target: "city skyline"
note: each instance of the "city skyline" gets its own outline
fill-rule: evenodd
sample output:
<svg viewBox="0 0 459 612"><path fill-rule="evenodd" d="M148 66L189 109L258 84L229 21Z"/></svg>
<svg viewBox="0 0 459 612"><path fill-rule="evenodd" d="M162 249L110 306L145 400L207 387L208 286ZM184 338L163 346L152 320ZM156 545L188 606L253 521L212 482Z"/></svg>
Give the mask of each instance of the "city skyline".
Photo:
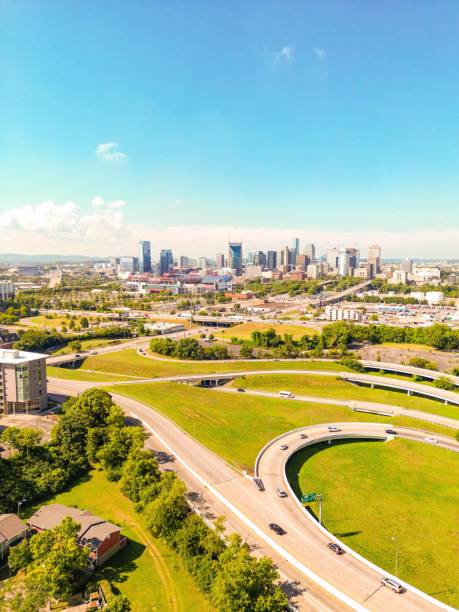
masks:
<svg viewBox="0 0 459 612"><path fill-rule="evenodd" d="M2 75L3 80L0 212L1 252L14 251L20 243L28 253L56 252L107 255L134 250L139 235L191 254L211 254L229 239L262 248L281 246L295 234L325 250L335 244L383 244L387 257L456 257L459 240L459 208L457 204L457 176L459 153L459 119L457 115L459 44L455 26L459 12L458 3L446 1L440 13L434 5L404 6L395 2L342 8L341 3L266 2L232 3L231 7L206 2L171 6L168 2L121 4L97 3L28 3L21 0L3 6ZM135 40L124 33L135 27ZM67 39L71 24L72 44Z"/></svg>

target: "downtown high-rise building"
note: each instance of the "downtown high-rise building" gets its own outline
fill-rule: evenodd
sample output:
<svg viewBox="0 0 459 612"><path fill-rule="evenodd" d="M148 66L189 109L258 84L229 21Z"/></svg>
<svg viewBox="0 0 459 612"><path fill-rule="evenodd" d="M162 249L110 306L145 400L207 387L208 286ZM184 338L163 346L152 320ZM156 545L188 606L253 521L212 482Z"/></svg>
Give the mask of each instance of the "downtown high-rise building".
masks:
<svg viewBox="0 0 459 612"><path fill-rule="evenodd" d="M368 272L371 279L376 275L381 272L381 247L378 245L371 245L368 250L368 256L367 260Z"/></svg>
<svg viewBox="0 0 459 612"><path fill-rule="evenodd" d="M300 251L300 242L299 238L295 238L292 240L291 257L291 263L295 262L296 258Z"/></svg>
<svg viewBox="0 0 459 612"><path fill-rule="evenodd" d="M224 268L225 266L225 257L223 253L217 253L216 256L216 268L219 269Z"/></svg>
<svg viewBox="0 0 459 612"><path fill-rule="evenodd" d="M304 253L308 258L308 263L315 263L316 259L316 249L314 244L310 243L309 243L307 244L306 244L304 249Z"/></svg>
<svg viewBox="0 0 459 612"><path fill-rule="evenodd" d="M228 253L228 267L235 270L235 276L241 276L242 274L243 255L242 246L242 242L229 242Z"/></svg>
<svg viewBox="0 0 459 612"><path fill-rule="evenodd" d="M151 264L151 246L150 241L143 240L139 242L139 251L138 260L139 272L151 273L152 269Z"/></svg>
<svg viewBox="0 0 459 612"><path fill-rule="evenodd" d="M171 249L163 249L160 253L160 274L161 276L169 272L173 265L173 255Z"/></svg>
<svg viewBox="0 0 459 612"><path fill-rule="evenodd" d="M269 250L267 253L266 264L266 268L269 270L273 270L276 268L277 262L277 255L276 251Z"/></svg>

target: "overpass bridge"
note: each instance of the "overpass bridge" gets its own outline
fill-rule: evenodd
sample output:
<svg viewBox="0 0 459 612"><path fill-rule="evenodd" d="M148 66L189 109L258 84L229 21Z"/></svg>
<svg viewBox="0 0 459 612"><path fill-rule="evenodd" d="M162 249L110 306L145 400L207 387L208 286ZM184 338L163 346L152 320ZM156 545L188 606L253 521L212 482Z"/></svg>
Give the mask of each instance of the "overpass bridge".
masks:
<svg viewBox="0 0 459 612"><path fill-rule="evenodd" d="M311 302L311 306L316 307L321 307L338 302L344 300L351 295L358 293L370 285L372 281L371 280L367 280L360 283L338 293L330 294L326 295L320 294L317 300Z"/></svg>

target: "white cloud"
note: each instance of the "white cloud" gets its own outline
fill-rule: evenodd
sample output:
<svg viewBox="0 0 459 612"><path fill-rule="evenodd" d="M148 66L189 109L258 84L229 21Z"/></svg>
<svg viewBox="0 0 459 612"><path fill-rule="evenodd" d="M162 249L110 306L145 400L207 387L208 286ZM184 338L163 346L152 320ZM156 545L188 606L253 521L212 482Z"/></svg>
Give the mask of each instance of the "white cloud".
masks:
<svg viewBox="0 0 459 612"><path fill-rule="evenodd" d="M459 228L448 228L441 230L428 229L398 232L374 231L337 232L305 227L280 228L261 226L255 227L228 225L179 225L157 228L127 222L124 215L125 201L117 200L106 203L100 195L92 200L93 207L87 213L77 204L71 201L61 204L49 201L8 210L0 215L1 250L5 252L77 254L107 256L112 255L133 254L137 253L137 242L140 238L151 240L154 249L153 256L157 259L160 248L171 248L176 255L209 256L227 249L228 237L242 241L245 253L255 250L279 249L286 245L290 245L293 237L298 237L302 243L315 242L319 253L325 253L327 249L339 244L350 246L357 245L364 257L370 244L377 243L382 246L384 257L423 257L452 258L457 256L455 245L459 244Z"/></svg>
<svg viewBox="0 0 459 612"><path fill-rule="evenodd" d="M93 206L98 208L105 207L112 209L119 209L125 206L126 202L123 200L115 200L111 202L105 202L101 196L97 196L93 198L92 203Z"/></svg>
<svg viewBox="0 0 459 612"><path fill-rule="evenodd" d="M293 56L294 50L293 46L282 46L281 49L273 54L275 63L276 62L285 62L287 63L293 60Z"/></svg>
<svg viewBox="0 0 459 612"><path fill-rule="evenodd" d="M107 161L118 161L123 159L127 157L127 155L119 150L119 145L115 142L110 142L108 143L102 143L97 146L96 151L97 156Z"/></svg>
<svg viewBox="0 0 459 612"><path fill-rule="evenodd" d="M315 47L313 50L314 55L315 55L318 60L323 61L327 59L327 53L323 48L319 47Z"/></svg>
<svg viewBox="0 0 459 612"><path fill-rule="evenodd" d="M74 248L81 242L86 243L86 251L90 252L98 248L98 241L112 243L124 237L125 225L122 211L116 210L122 201L116 201L105 206L100 204L101 198L96 196L93 201L97 209L89 214L84 214L76 203L69 201L63 204L59 204L49 200L35 206L29 205L19 208L13 208L0 215L0 231L5 238L5 242L10 244L8 248L17 250L18 245L24 245L28 248L38 248L40 252L47 252L52 244L64 241L64 248L67 243L69 248ZM63 252L69 253L68 247Z"/></svg>

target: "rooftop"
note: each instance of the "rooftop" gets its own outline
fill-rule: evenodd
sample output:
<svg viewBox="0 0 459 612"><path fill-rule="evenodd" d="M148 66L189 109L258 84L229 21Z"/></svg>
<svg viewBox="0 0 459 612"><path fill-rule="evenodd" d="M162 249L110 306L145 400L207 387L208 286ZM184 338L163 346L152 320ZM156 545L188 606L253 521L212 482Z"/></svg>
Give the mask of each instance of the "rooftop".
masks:
<svg viewBox="0 0 459 612"><path fill-rule="evenodd" d="M18 365L24 363L31 362L41 358L46 358L47 355L18 350L16 349L0 349L0 364L9 364Z"/></svg>

